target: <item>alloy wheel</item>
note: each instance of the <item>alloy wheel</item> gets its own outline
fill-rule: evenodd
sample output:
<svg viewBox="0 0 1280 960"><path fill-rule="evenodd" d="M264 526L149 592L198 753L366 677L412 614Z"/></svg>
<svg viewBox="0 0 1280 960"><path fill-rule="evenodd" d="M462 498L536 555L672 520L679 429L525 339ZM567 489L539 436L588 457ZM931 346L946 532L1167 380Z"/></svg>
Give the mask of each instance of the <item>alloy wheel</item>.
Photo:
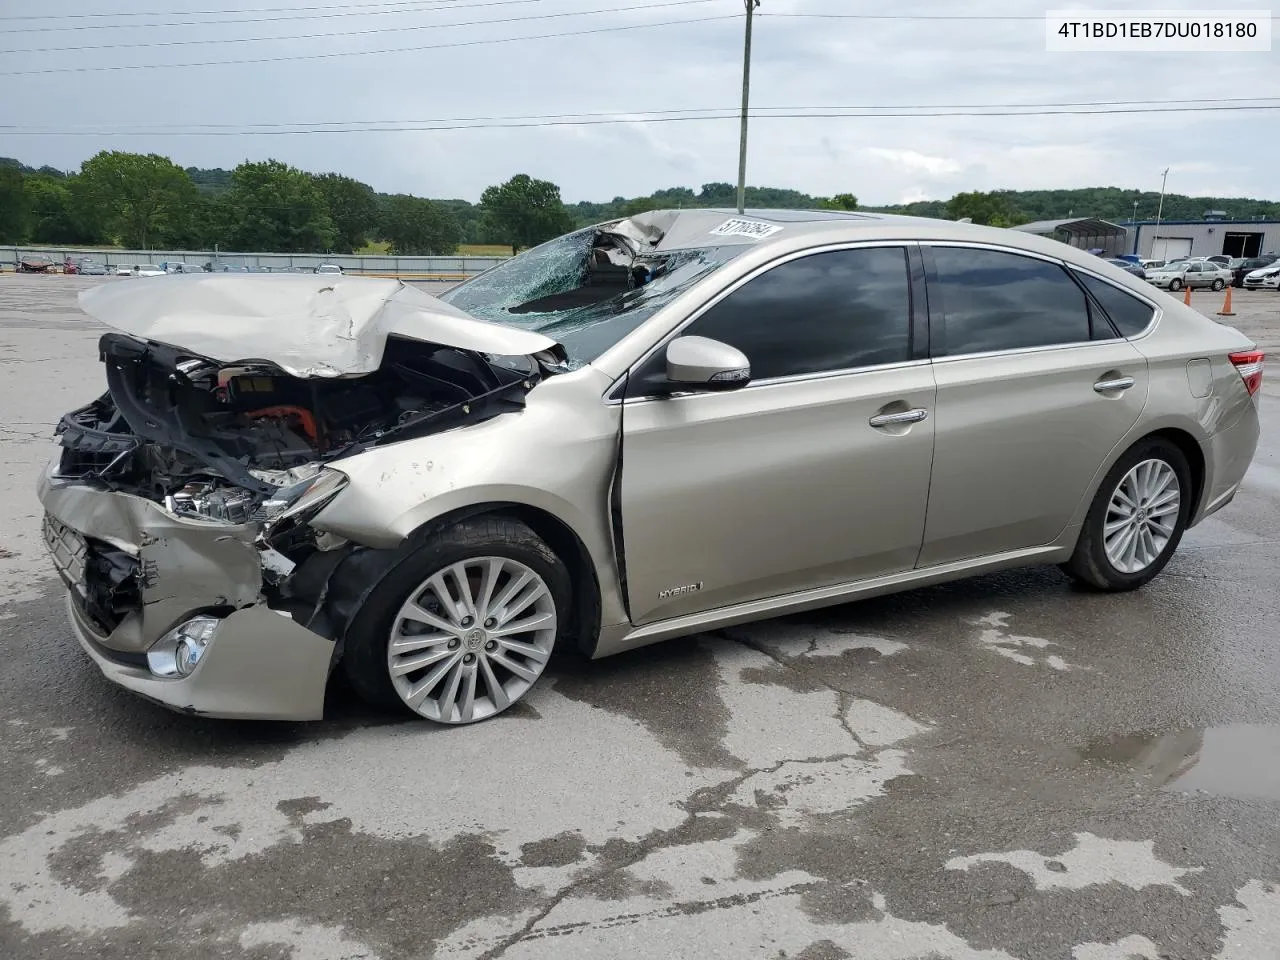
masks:
<svg viewBox="0 0 1280 960"><path fill-rule="evenodd" d="M407 706L425 718L443 723L460 724L482 720L501 712L521 698L542 674L553 648L557 632L557 616L553 593L539 574L521 562L504 557L481 557L458 562L434 573L413 590L393 621L386 660L393 687Z"/></svg>
<svg viewBox="0 0 1280 960"><path fill-rule="evenodd" d="M1108 504L1103 530L1103 542L1107 559L1118 572L1131 575L1141 573L1158 560L1176 532L1181 504L1181 489L1178 477L1172 466L1163 459L1148 459L1139 463L1127 472L1115 489Z"/></svg>

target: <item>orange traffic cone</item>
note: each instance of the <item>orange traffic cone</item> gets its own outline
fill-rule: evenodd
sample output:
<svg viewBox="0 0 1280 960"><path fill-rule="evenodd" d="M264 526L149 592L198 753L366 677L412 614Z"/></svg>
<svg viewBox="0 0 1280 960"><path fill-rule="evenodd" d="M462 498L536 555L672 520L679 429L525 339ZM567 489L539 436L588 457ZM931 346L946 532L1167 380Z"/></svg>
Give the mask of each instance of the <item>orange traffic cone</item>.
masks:
<svg viewBox="0 0 1280 960"><path fill-rule="evenodd" d="M1192 289L1189 285L1185 287L1184 304L1191 307L1192 301Z"/></svg>
<svg viewBox="0 0 1280 960"><path fill-rule="evenodd" d="M1234 316L1232 309L1232 288L1229 284L1226 289L1226 296L1222 310L1218 312L1218 316Z"/></svg>

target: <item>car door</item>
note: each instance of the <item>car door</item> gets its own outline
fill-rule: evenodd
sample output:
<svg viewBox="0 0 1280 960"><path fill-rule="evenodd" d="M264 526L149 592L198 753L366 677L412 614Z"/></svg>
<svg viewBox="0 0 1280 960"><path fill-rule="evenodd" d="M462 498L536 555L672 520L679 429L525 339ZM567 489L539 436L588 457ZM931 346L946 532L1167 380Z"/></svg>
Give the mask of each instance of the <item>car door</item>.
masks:
<svg viewBox="0 0 1280 960"><path fill-rule="evenodd" d="M912 569L923 537L932 451L934 383L926 353L923 271L917 248L899 245L859 246L797 255L769 266L724 293L677 333L712 338L741 349L752 364L752 382L734 391L657 397L665 380L665 343L659 345L632 373L624 408L620 500L626 587L632 621L637 624Z"/></svg>
<svg viewBox="0 0 1280 960"><path fill-rule="evenodd" d="M1145 357L1115 331L1059 262L1025 253L975 246L938 244L925 249L937 394L935 418L935 453L926 527L919 565L924 567L1046 545L1061 536L1100 466L1136 421L1146 402L1149 381Z"/></svg>

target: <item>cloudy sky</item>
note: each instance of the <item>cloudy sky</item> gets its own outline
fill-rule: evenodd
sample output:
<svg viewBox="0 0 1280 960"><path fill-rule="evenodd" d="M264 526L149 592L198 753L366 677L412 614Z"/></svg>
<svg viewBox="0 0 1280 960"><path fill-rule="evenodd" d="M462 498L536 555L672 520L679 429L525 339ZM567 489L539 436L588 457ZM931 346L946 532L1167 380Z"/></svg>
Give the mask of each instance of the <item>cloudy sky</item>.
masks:
<svg viewBox="0 0 1280 960"><path fill-rule="evenodd" d="M736 180L740 89L744 0L194 0L0 0L0 154L71 170L101 148L159 152L185 165L231 167L246 159L278 158L309 170L345 172L382 190L475 200L486 186L520 172L554 180L568 201L646 194L657 188ZM1280 106L1280 53L1046 53L1043 11L1073 4L1020 0L762 0L756 26L752 106L790 113L849 108L904 108L1258 97ZM784 117L753 119L748 182L825 194L853 192L866 204L948 197L960 190L1114 185L1155 190L1167 165L1171 192L1280 199L1280 109L1098 116ZM1095 4L1103 10L1205 8L1184 0ZM473 118L520 118L504 129L437 129L475 125ZM658 112L697 120L641 122ZM547 125L570 114L591 123ZM905 19L853 19L889 13Z"/></svg>

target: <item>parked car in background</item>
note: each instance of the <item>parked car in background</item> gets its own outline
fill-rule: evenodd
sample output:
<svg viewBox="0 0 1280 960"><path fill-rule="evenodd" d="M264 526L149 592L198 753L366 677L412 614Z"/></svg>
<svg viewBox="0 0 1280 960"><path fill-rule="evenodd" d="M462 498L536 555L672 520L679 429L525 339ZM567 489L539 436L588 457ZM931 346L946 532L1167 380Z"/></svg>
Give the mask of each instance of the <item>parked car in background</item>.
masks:
<svg viewBox="0 0 1280 960"><path fill-rule="evenodd" d="M75 275L80 272L78 262L70 258L67 258L62 265L62 271L64 275Z"/></svg>
<svg viewBox="0 0 1280 960"><path fill-rule="evenodd" d="M1156 259L1145 259L1140 261L1145 271L1165 265L1169 261Z"/></svg>
<svg viewBox="0 0 1280 960"><path fill-rule="evenodd" d="M1227 255L1214 255L1206 258L1207 260L1218 264L1222 266L1227 266L1233 258Z"/></svg>
<svg viewBox="0 0 1280 960"><path fill-rule="evenodd" d="M55 265L53 261L49 258L41 256L25 256L19 259L17 272L30 273L47 273L52 271Z"/></svg>
<svg viewBox="0 0 1280 960"><path fill-rule="evenodd" d="M1245 277L1252 272L1266 267L1276 262L1277 258L1275 255L1263 255L1258 257L1248 258L1234 258L1228 268L1232 270L1232 285L1236 287L1243 287Z"/></svg>
<svg viewBox="0 0 1280 960"><path fill-rule="evenodd" d="M165 275L165 270L153 264L139 264L132 267L131 271L131 275L139 277L156 277Z"/></svg>
<svg viewBox="0 0 1280 960"><path fill-rule="evenodd" d="M132 276L135 268L131 265L123 264L119 264L115 269L115 276Z"/></svg>
<svg viewBox="0 0 1280 960"><path fill-rule="evenodd" d="M1231 281L1231 272L1225 267L1207 260L1182 260L1169 263L1161 267L1147 271L1146 280L1154 285L1172 291L1178 291L1185 287L1221 290Z"/></svg>
<svg viewBox="0 0 1280 960"><path fill-rule="evenodd" d="M1243 281L1243 287L1247 289L1280 289L1280 263L1275 263L1255 270L1247 274Z"/></svg>
<svg viewBox="0 0 1280 960"><path fill-rule="evenodd" d="M1146 272L1143 266L1139 263L1125 259L1115 258L1107 258L1106 262L1110 263L1124 270L1141 279L1146 279Z"/></svg>
<svg viewBox="0 0 1280 960"><path fill-rule="evenodd" d="M67 612L87 657L114 683L191 715L288 720L319 719L332 671L343 671L360 695L447 725L484 721L522 700L558 650L578 648L594 659L730 625L1020 566L1055 563L1093 590L1131 592L1160 574L1186 531L1231 502L1257 450L1264 355L1244 333L1209 319L1084 251L1042 237L962 223L823 211L659 210L574 231L467 280L438 298L398 280L323 276L213 276L175 300L164 285L102 284L80 296L82 310L109 329L93 347L106 368L108 392L61 419L58 455L39 482L46 544L67 589ZM1126 614L1146 614L1162 595L1131 606Z"/></svg>
<svg viewBox="0 0 1280 960"><path fill-rule="evenodd" d="M78 273L82 275L102 276L106 275L108 271L103 263L87 258L83 258L78 261L77 266Z"/></svg>
<svg viewBox="0 0 1280 960"><path fill-rule="evenodd" d="M165 261L158 266L167 274L184 274L201 273L205 271L202 266L179 261Z"/></svg>
<svg viewBox="0 0 1280 960"><path fill-rule="evenodd" d="M332 264L321 264L314 269L315 274L343 275L343 271L340 266Z"/></svg>

